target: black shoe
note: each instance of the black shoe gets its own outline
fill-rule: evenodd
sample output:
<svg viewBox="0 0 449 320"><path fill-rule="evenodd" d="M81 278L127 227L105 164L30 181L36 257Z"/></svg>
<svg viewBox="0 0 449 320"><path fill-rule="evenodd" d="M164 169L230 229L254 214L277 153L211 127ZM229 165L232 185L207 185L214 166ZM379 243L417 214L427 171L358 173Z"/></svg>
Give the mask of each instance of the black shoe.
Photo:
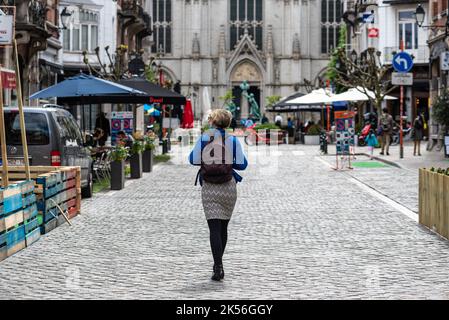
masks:
<svg viewBox="0 0 449 320"><path fill-rule="evenodd" d="M386 154L389 155L390 155L388 151Z"/></svg>
<svg viewBox="0 0 449 320"><path fill-rule="evenodd" d="M221 270L222 266L218 266L214 265L213 270L213 274L211 278L211 280L215 281L219 281L221 280L220 275L221 277Z"/></svg>
<svg viewBox="0 0 449 320"><path fill-rule="evenodd" d="M224 270L222 264L220 267L220 279L224 279Z"/></svg>
<svg viewBox="0 0 449 320"><path fill-rule="evenodd" d="M382 152L380 152L380 155L384 155L384 153Z"/></svg>

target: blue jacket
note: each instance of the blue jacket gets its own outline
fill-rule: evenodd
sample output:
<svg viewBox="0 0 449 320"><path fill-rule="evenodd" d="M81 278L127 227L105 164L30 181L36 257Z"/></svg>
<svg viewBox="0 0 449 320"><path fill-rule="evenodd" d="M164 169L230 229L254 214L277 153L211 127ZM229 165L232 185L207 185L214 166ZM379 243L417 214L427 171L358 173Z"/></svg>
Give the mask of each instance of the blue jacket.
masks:
<svg viewBox="0 0 449 320"><path fill-rule="evenodd" d="M376 134L371 133L370 135L369 133L366 139L367 145L371 147L375 147L378 143L378 141L375 135Z"/></svg>
<svg viewBox="0 0 449 320"><path fill-rule="evenodd" d="M211 134L212 132L215 138L220 136L225 137L225 145L227 148L227 150L233 150L233 176L237 183L242 181L243 178L234 170L245 170L248 164L246 156L244 155L242 146L239 141L235 136L230 135L226 135L225 130L221 129L213 129L207 134L203 134L198 140L195 145L189 156L189 162L193 165L197 166L201 166L201 154L204 148L210 139ZM203 182L201 176L198 171L197 178L195 184L196 186L198 178L201 186ZM227 147L232 143L232 149Z"/></svg>

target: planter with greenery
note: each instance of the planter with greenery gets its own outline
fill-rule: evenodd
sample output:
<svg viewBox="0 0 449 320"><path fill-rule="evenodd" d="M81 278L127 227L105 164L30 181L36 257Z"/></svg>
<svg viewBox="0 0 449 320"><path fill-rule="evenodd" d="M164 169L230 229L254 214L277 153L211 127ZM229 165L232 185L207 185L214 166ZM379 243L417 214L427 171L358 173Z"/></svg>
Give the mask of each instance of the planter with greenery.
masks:
<svg viewBox="0 0 449 320"><path fill-rule="evenodd" d="M144 149L144 145L142 141L137 140L133 142L131 149L130 165L131 169L131 178L133 179L137 179L141 178L143 174L142 157L142 153Z"/></svg>
<svg viewBox="0 0 449 320"><path fill-rule="evenodd" d="M128 149L122 146L118 145L113 148L110 152L111 164L111 178L110 185L112 190L120 190L124 188L125 180L125 161L129 154Z"/></svg>
<svg viewBox="0 0 449 320"><path fill-rule="evenodd" d="M438 96L432 106L433 113L432 114L433 118L439 125L443 126L443 131L442 131L445 135L449 135L449 93L445 90Z"/></svg>
<svg viewBox="0 0 449 320"><path fill-rule="evenodd" d="M143 172L150 172L152 171L153 161L153 151L155 148L155 137L152 135L146 135L144 139L144 148L142 162L143 160Z"/></svg>
<svg viewBox="0 0 449 320"><path fill-rule="evenodd" d="M320 127L317 125L312 125L308 130L306 135L304 137L304 144L309 145L319 145L320 143L320 139L319 134L320 136L321 131Z"/></svg>

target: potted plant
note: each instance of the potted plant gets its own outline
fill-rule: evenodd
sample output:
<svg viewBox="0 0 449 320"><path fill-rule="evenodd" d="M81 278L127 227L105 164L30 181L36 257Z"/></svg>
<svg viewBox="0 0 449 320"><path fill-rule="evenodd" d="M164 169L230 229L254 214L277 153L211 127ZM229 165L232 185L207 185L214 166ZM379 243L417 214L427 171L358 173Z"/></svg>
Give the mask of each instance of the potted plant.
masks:
<svg viewBox="0 0 449 320"><path fill-rule="evenodd" d="M110 167L111 165L111 180L110 182L112 190L120 190L124 188L125 180L125 160L129 155L128 150L125 146L117 145L109 153L111 160Z"/></svg>
<svg viewBox="0 0 449 320"><path fill-rule="evenodd" d="M130 164L131 172L131 178L133 179L137 179L141 178L143 173L142 158L142 153L144 149L144 145L142 141L139 140L135 140L131 148Z"/></svg>
<svg viewBox="0 0 449 320"><path fill-rule="evenodd" d="M304 144L309 145L319 145L320 143L320 139L319 134L320 136L321 131L320 127L317 125L312 125L308 130L306 135L304 137Z"/></svg>
<svg viewBox="0 0 449 320"><path fill-rule="evenodd" d="M153 161L153 151L155 148L155 134L153 133L148 133L144 138L144 148L142 162L143 160L143 172L150 172L152 171Z"/></svg>

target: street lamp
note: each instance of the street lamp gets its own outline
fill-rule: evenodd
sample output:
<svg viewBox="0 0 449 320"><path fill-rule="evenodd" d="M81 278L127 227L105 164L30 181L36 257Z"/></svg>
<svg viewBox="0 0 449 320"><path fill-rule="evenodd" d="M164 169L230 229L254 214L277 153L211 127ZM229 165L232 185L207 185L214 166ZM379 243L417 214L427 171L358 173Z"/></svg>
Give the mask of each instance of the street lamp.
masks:
<svg viewBox="0 0 449 320"><path fill-rule="evenodd" d="M418 26L422 28L430 29L434 29L445 28L445 39L448 37L449 33L449 18L446 19L446 24L444 25L430 25L424 26L423 24L425 16L425 11L421 4L418 4L414 14L415 16L415 21ZM447 5L449 6L449 0Z"/></svg>
<svg viewBox="0 0 449 320"><path fill-rule="evenodd" d="M419 27L422 27L424 21L425 15L425 11L421 4L418 4L418 5L415 12L415 18L416 22Z"/></svg>
<svg viewBox="0 0 449 320"><path fill-rule="evenodd" d="M73 12L69 12L67 8L68 7L64 7L64 8L60 14L61 20L62 28L59 29L66 30Z"/></svg>

